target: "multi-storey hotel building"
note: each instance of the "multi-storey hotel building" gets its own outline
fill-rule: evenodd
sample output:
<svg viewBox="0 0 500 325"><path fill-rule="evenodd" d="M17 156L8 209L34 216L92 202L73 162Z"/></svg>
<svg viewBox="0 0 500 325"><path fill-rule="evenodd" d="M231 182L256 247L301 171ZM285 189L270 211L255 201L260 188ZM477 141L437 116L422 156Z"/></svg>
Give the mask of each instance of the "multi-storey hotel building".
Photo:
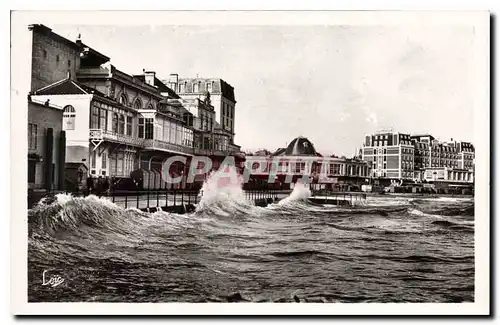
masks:
<svg viewBox="0 0 500 325"><path fill-rule="evenodd" d="M374 134L365 136L362 152L362 159L372 164L372 177L378 177L398 179L406 178L410 179L413 178L414 160L414 147L409 134L387 131L383 131Z"/></svg>
<svg viewBox="0 0 500 325"><path fill-rule="evenodd" d="M372 176L378 178L419 181L424 181L469 182L473 182L474 154L474 148L471 143L454 141L442 142L436 140L433 136L428 134L413 135L383 131L366 136L362 152L362 159L372 163Z"/></svg>

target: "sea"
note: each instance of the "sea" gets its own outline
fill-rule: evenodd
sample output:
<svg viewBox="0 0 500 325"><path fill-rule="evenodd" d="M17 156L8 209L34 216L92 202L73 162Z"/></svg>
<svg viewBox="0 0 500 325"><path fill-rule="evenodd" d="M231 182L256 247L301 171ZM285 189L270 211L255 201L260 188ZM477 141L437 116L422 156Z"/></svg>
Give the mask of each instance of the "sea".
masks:
<svg viewBox="0 0 500 325"><path fill-rule="evenodd" d="M203 189L203 195L194 212L189 214L176 214L164 212L147 213L133 208L125 209L104 198L90 196L83 198L60 194L53 200L43 200L28 212L28 302L298 302L351 303L374 302L474 302L474 202L472 197L372 195L352 206L315 205L306 199L312 194L306 186L295 186L292 193L279 202L265 207L256 206L246 199L244 191L238 186L219 188L216 182L209 179Z"/></svg>

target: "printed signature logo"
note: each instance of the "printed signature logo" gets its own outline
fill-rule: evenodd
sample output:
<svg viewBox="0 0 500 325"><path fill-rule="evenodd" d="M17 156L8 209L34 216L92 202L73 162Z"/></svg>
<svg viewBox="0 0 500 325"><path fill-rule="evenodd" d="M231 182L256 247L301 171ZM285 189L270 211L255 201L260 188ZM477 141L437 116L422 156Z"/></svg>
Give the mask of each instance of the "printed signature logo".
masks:
<svg viewBox="0 0 500 325"><path fill-rule="evenodd" d="M55 287L61 284L65 281L64 278L61 277L57 275L51 275L46 273L49 271L45 270L44 270L42 274L42 285L44 286L48 286Z"/></svg>

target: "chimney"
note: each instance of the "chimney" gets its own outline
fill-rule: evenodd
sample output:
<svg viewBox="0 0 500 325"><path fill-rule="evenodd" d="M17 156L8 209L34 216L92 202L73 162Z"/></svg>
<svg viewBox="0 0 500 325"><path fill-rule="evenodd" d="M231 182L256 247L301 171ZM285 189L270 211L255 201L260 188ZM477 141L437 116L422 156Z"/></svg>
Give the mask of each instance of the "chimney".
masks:
<svg viewBox="0 0 500 325"><path fill-rule="evenodd" d="M155 86L155 72L153 71L144 71L145 81L148 84L152 86Z"/></svg>
<svg viewBox="0 0 500 325"><path fill-rule="evenodd" d="M170 74L169 79L169 86L172 90L177 91L178 78L178 74Z"/></svg>

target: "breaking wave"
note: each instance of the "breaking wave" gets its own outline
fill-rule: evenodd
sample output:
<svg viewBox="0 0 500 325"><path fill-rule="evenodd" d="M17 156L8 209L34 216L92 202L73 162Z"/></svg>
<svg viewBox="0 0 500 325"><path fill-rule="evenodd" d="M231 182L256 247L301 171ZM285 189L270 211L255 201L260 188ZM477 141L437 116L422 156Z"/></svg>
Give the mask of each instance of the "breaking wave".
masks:
<svg viewBox="0 0 500 325"><path fill-rule="evenodd" d="M458 301L473 301L474 285L474 209L470 202L463 200L426 200L403 197L368 197L366 204L348 207L312 204L307 198L311 195L307 187L297 184L291 194L279 202L264 208L255 206L245 198L240 179L231 172L211 175L203 186L199 203L194 213L180 214L162 212L148 213L135 209L124 209L103 198L92 196L83 198L60 194L43 200L28 213L29 234L28 247L30 282L28 291L29 301L101 301L272 302L333 302ZM68 279L66 286L53 290L38 285L38 276L46 269L63 269ZM412 284L413 295L405 289L408 284ZM86 283L74 288L73 283Z"/></svg>

